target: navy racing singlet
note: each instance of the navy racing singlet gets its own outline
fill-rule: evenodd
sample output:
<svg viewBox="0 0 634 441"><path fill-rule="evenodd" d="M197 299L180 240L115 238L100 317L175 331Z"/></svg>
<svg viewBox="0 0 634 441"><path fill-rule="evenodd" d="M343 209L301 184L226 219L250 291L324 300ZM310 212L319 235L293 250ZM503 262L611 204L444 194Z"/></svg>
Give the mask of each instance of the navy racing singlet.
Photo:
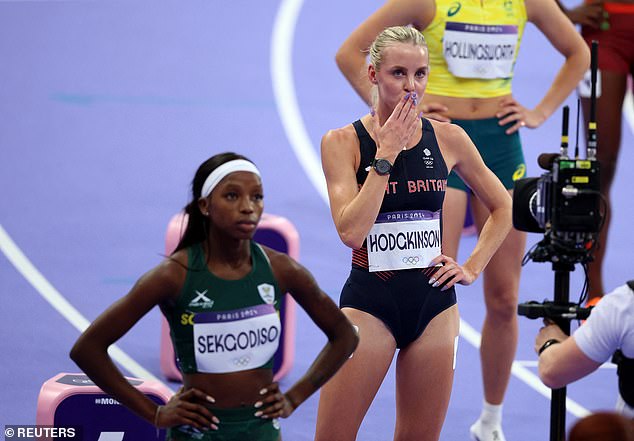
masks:
<svg viewBox="0 0 634 441"><path fill-rule="evenodd" d="M420 268L428 267L429 261L441 253L441 211L445 193L448 173L447 167L440 151L432 125L428 120L422 118L422 136L417 145L410 149L402 151L398 156L391 171L380 210L374 225L361 248L353 251L352 266L375 272L383 279L388 278L393 270ZM360 163L356 175L360 189L364 183L376 154L376 144L361 122L357 120L353 124L360 143Z"/></svg>

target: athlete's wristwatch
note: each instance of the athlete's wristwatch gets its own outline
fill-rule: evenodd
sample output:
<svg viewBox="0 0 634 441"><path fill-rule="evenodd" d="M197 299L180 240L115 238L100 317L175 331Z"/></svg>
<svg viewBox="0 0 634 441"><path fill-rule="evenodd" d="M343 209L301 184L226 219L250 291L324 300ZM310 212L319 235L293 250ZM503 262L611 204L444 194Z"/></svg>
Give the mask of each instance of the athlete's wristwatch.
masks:
<svg viewBox="0 0 634 441"><path fill-rule="evenodd" d="M383 176L390 174L391 171L393 166L388 160L384 159L379 159L375 158L371 163L371 167L375 170L378 175Z"/></svg>

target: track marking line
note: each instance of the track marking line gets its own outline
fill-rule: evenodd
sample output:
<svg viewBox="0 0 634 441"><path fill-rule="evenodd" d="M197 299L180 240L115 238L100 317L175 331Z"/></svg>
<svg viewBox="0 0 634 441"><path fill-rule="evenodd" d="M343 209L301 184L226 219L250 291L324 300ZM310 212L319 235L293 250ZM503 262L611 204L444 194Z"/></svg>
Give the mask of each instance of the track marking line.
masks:
<svg viewBox="0 0 634 441"><path fill-rule="evenodd" d="M89 326L90 322L52 285L32 263L11 238L4 228L0 224L0 250L13 265L16 269L48 303L81 333ZM162 382L117 346L111 345L107 353L127 371L135 377Z"/></svg>

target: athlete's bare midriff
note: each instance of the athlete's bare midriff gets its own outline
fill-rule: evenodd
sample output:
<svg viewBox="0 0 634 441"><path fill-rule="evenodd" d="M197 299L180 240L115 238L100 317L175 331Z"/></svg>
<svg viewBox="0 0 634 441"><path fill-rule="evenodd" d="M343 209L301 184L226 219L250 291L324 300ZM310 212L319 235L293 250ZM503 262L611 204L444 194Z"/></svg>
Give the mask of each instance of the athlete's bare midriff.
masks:
<svg viewBox="0 0 634 441"><path fill-rule="evenodd" d="M226 408L234 408L244 406L251 406L262 398L259 392L273 382L273 374L271 369L252 369L252 370L221 374L192 373L183 375L183 382L185 389L196 388L211 396L216 400L211 407ZM211 403L202 403L208 405Z"/></svg>
<svg viewBox="0 0 634 441"><path fill-rule="evenodd" d="M446 116L452 119L463 119L468 120L492 118L502 109L500 104L503 100L512 96L511 94L496 97L486 98L462 98L437 95L425 93L422 102L425 104L438 103L444 105L449 109Z"/></svg>

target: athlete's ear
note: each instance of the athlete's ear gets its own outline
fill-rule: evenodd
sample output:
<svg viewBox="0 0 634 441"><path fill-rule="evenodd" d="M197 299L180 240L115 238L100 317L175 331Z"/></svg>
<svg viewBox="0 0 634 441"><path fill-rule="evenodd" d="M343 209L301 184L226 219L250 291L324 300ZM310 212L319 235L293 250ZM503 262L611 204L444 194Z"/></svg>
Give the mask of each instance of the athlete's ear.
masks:
<svg viewBox="0 0 634 441"><path fill-rule="evenodd" d="M368 66L368 78L372 85L377 85L376 72L376 71L375 67L371 64L369 65Z"/></svg>
<svg viewBox="0 0 634 441"><path fill-rule="evenodd" d="M209 210L210 206L209 201L210 197L206 198L199 198L198 201L198 206L200 211L204 216L208 216L209 214Z"/></svg>

